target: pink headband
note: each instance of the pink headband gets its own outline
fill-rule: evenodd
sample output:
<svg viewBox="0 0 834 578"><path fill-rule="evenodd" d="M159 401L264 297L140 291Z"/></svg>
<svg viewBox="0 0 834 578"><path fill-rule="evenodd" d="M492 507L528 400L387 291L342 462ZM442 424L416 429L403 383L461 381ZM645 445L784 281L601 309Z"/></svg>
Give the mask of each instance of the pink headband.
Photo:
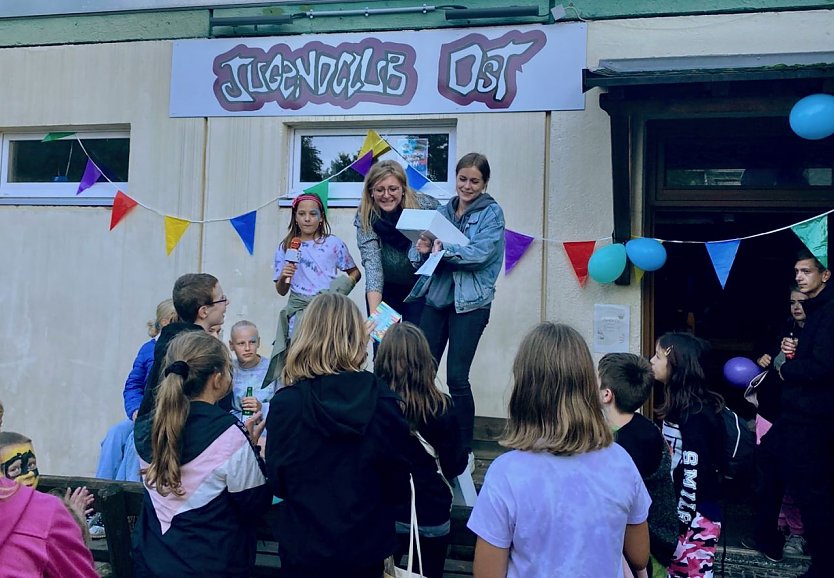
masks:
<svg viewBox="0 0 834 578"><path fill-rule="evenodd" d="M324 207L321 199L318 195L305 193L298 196L293 200L292 205L293 210L301 201L308 200L314 200L318 204L319 208L323 211Z"/></svg>

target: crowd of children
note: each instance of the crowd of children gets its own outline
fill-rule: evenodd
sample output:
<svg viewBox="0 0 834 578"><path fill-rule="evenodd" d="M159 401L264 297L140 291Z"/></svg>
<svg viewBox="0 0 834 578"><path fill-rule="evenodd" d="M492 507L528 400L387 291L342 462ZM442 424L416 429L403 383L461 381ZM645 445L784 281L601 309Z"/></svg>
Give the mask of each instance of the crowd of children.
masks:
<svg viewBox="0 0 834 578"><path fill-rule="evenodd" d="M205 273L182 275L173 286L172 298L159 304L148 342L141 346L124 388L126 421L112 428L102 446L100 477L143 481L146 489L143 510L133 533L135 572L138 577L199 576L248 577L254 563L258 520L271 505L284 578L319 576L331 570L344 578L379 578L418 546L419 576L442 578L450 538L453 480L470 467L474 409L468 370L488 318L502 251L503 213L486 191L490 173L485 157L472 153L457 165L457 195L443 211L471 242L464 247L421 238L409 252L416 265L432 252L443 252L441 265L433 277L421 279L408 299L420 301L420 326L405 321L388 329L374 355L373 371L366 370L371 322L347 296L361 276L344 242L331 234L324 206L317 195L303 194L294 200L287 234L276 250L273 282L279 295L290 295L281 313L271 356L260 356L261 339L256 324L242 320L230 327L228 349L219 337L229 301L216 277ZM474 564L475 578L567 576L712 577L722 520L719 504L724 437L722 419L724 400L709 388L703 362L709 344L686 332L661 335L650 362L633 354L608 354L595 367L587 344L573 327L546 321L523 339L513 363L507 425L501 444L510 450L491 464L467 525L477 536ZM31 506L49 510L49 522L30 546L19 546L23 528L0 543L0 562L28 548L47 562L78 565L77 576L88 576L89 553L79 549L93 501L84 487L64 495L69 511L0 479L0 507L20 513ZM377 171L365 188L374 204L364 219L372 225L415 203L406 199L397 171ZM18 434L0 433L0 477L25 482L38 476L32 441ZM662 401L655 411L662 428L639 413L657 381L663 387ZM365 231L366 245L400 242L387 224ZM436 385L437 364L447 345L449 396ZM68 539L59 562L50 547L52 532ZM784 353L759 359L762 367L784 363ZM368 297L369 311L378 306L383 289ZM793 315L797 334L805 318ZM68 528L72 515L81 523Z"/></svg>

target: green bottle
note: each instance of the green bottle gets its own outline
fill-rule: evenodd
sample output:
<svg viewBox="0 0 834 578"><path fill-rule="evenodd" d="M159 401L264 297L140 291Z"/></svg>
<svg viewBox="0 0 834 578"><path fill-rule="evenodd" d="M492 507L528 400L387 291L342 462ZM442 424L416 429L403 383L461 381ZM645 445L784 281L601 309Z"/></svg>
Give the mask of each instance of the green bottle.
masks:
<svg viewBox="0 0 834 578"><path fill-rule="evenodd" d="M247 387L245 398L246 397L251 397L253 394L253 390L252 386ZM246 409L242 410L242 415L245 416L250 416L254 414L252 413L255 413L250 410L244 410Z"/></svg>

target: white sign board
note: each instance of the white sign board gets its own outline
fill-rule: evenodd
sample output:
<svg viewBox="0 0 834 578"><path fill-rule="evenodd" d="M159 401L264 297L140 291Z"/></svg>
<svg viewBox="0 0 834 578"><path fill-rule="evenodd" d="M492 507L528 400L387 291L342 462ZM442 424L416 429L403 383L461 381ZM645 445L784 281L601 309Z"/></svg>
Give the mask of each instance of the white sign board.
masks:
<svg viewBox="0 0 834 578"><path fill-rule="evenodd" d="M594 304L593 349L594 353L629 353L630 329L630 311L628 306L605 304Z"/></svg>
<svg viewBox="0 0 834 578"><path fill-rule="evenodd" d="M582 70L585 66L587 29L585 23L559 23L550 25L295 36L263 38L204 39L175 41L173 49L170 108L171 117L423 114L518 111L583 110Z"/></svg>

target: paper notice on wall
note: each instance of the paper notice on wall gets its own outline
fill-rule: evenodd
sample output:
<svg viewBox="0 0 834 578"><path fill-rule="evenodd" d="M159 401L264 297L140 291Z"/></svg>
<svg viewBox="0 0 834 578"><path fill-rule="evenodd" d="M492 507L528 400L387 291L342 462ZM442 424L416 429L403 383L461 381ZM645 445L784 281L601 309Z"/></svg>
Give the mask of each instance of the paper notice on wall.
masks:
<svg viewBox="0 0 834 578"><path fill-rule="evenodd" d="M628 352L630 339L629 328L630 318L629 307L620 305L602 304L594 304L593 349L594 353L607 353Z"/></svg>

